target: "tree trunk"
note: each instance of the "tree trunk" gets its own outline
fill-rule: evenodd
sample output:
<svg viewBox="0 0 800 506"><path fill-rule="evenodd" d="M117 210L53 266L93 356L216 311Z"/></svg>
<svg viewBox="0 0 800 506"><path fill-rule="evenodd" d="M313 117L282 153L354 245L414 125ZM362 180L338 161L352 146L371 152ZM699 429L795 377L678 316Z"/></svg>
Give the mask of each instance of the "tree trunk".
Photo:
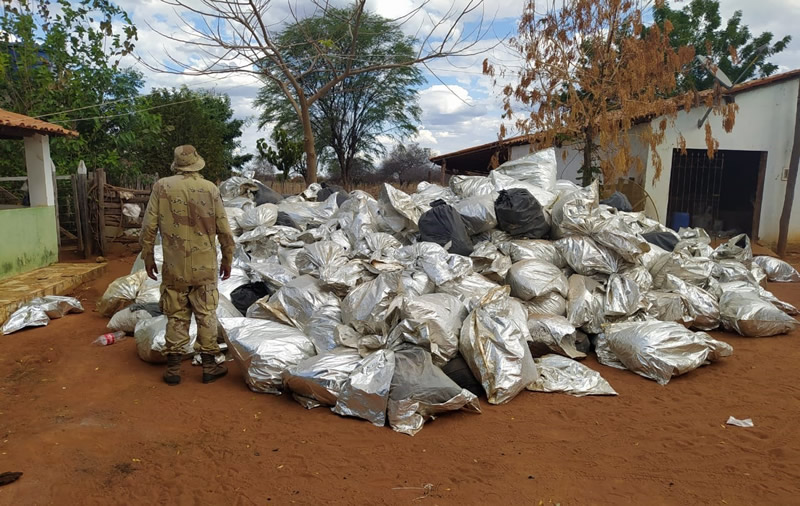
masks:
<svg viewBox="0 0 800 506"><path fill-rule="evenodd" d="M592 158L592 153L594 146L591 128L587 127L585 131L584 158L582 170L582 186L589 186L593 181Z"/></svg>
<svg viewBox="0 0 800 506"><path fill-rule="evenodd" d="M337 153L337 158L340 166L342 186L344 187L347 192L351 191L350 182L350 161L346 159L346 157L340 153Z"/></svg>
<svg viewBox="0 0 800 506"><path fill-rule="evenodd" d="M305 179L307 184L309 184L317 182L317 157L315 149L315 139L312 127L309 108L305 103L301 109L301 117L304 135L304 149L306 156L307 171Z"/></svg>
<svg viewBox="0 0 800 506"><path fill-rule="evenodd" d="M800 162L800 90L799 88L796 106L796 115L794 131L794 140L790 160L788 177L782 212L779 224L779 234L777 248L777 252L780 257L785 257L788 240L788 230L792 212L792 208L794 196L798 175L798 165Z"/></svg>

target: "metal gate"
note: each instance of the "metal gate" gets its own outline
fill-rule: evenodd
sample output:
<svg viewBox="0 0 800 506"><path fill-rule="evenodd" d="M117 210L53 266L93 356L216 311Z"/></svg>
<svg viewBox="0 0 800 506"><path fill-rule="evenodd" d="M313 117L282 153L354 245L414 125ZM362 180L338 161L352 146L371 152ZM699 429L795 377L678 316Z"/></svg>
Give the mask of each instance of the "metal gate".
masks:
<svg viewBox="0 0 800 506"><path fill-rule="evenodd" d="M712 160L708 158L706 150L691 149L682 155L680 150L674 149L673 154L669 191L668 210L668 220L677 212L689 213L691 226L705 228L710 232L716 230L719 216L719 206L723 175L724 153L718 150Z"/></svg>

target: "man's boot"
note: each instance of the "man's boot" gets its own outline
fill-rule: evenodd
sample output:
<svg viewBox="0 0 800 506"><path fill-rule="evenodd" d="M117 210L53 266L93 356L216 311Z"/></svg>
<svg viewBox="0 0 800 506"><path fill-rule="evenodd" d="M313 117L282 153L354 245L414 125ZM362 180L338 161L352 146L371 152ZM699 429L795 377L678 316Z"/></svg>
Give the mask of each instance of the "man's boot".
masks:
<svg viewBox="0 0 800 506"><path fill-rule="evenodd" d="M180 369L182 357L180 354L167 354L167 367L163 377L166 383L171 386L177 385L181 382Z"/></svg>
<svg viewBox="0 0 800 506"><path fill-rule="evenodd" d="M214 355L205 353L201 354L202 360L203 373L202 380L204 384L212 382L226 375L228 371L226 367L222 364L217 364Z"/></svg>

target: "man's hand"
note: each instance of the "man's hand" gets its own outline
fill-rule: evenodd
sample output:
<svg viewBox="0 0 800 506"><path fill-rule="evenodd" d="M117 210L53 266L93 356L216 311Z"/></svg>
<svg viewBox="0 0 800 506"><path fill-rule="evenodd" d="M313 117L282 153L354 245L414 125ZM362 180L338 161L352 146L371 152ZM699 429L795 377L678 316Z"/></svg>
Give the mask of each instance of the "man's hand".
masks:
<svg viewBox="0 0 800 506"><path fill-rule="evenodd" d="M230 278L231 274L231 266L229 265L221 265L220 268L220 276L222 280L226 280Z"/></svg>
<svg viewBox="0 0 800 506"><path fill-rule="evenodd" d="M146 263L146 270L147 274L150 279L157 280L158 271L156 263L153 261L149 261L147 262Z"/></svg>

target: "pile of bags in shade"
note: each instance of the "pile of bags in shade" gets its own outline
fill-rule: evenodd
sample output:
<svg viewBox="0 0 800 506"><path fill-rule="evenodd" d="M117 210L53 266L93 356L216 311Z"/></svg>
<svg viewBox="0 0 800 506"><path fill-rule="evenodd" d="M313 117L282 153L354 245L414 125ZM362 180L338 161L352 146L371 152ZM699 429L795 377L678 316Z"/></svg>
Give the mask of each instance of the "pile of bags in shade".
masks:
<svg viewBox="0 0 800 506"><path fill-rule="evenodd" d="M775 258L753 257L748 238L740 235L714 249L706 232L697 228L674 232L642 214L599 203L597 184L584 188L556 179L555 153L550 149L503 165L486 176L453 176L448 187L422 182L412 195L385 184L378 200L363 192L311 184L300 196L278 197L248 177L235 176L219 186L237 243L232 278L220 283L219 323L230 353L242 368L248 387L257 393L289 393L307 409L325 406L340 415L356 417L412 435L430 418L455 410L480 413L478 398L484 394L490 404L507 403L524 390L585 395L616 395L612 387L596 372L579 361L593 351L602 365L629 370L665 385L673 377L732 354L732 347L705 332L720 327L748 336L772 336L794 329L796 309L765 290L766 281L797 281L800 276L791 266ZM140 260L131 274L112 283L98 308L111 318L110 328L135 332L139 357L150 362L162 361L166 317L157 315L158 283L146 278Z"/></svg>

